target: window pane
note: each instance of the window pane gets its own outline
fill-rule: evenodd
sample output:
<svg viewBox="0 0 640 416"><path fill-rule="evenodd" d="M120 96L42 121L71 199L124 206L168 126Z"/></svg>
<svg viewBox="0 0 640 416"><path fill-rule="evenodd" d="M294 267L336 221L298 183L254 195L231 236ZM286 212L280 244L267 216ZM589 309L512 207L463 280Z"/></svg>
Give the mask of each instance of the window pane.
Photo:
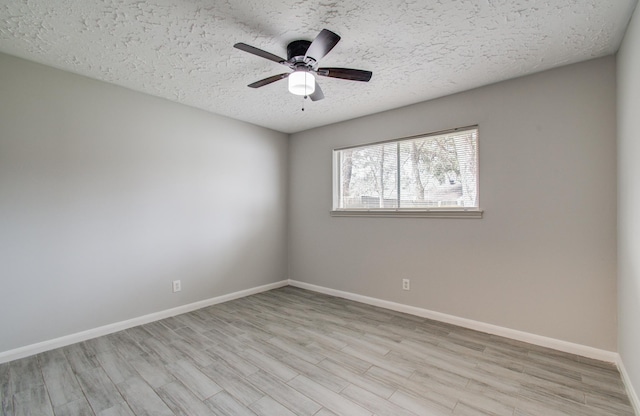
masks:
<svg viewBox="0 0 640 416"><path fill-rule="evenodd" d="M375 144L335 151L337 162L334 195L336 209L373 210L428 210L432 208L478 208L477 153L477 129L473 128L465 130Z"/></svg>
<svg viewBox="0 0 640 416"><path fill-rule="evenodd" d="M465 207L477 207L476 156L477 143L475 131L468 131L461 134L450 134L400 142L400 154L401 208Z"/></svg>
<svg viewBox="0 0 640 416"><path fill-rule="evenodd" d="M340 151L340 164L341 208L353 209L397 208L397 146L394 142Z"/></svg>

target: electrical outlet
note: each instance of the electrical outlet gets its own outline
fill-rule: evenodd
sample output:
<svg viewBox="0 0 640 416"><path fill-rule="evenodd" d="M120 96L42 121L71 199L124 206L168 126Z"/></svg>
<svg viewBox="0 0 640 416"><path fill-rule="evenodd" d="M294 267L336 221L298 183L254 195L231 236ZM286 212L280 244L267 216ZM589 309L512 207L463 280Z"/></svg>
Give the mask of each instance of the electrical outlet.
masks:
<svg viewBox="0 0 640 416"><path fill-rule="evenodd" d="M180 292L181 290L181 282L180 280L176 280L172 282L173 288L173 292Z"/></svg>
<svg viewBox="0 0 640 416"><path fill-rule="evenodd" d="M402 279L402 289L407 291L410 290L410 279Z"/></svg>

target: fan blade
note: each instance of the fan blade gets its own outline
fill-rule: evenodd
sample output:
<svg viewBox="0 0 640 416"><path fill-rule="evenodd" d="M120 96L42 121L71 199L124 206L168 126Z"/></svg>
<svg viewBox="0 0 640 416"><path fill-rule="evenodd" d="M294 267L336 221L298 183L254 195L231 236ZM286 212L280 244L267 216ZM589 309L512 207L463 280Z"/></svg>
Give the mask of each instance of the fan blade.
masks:
<svg viewBox="0 0 640 416"><path fill-rule="evenodd" d="M368 82L372 76L372 72L370 71L361 70L345 68L319 68L316 73L321 76L337 78L349 80L356 81Z"/></svg>
<svg viewBox="0 0 640 416"><path fill-rule="evenodd" d="M321 89L319 84L316 81L315 83L315 89L313 94L309 95L309 98L313 101L318 101L324 99L324 95Z"/></svg>
<svg viewBox="0 0 640 416"><path fill-rule="evenodd" d="M252 46L242 43L235 43L234 47L241 50L255 55L281 64L285 62L286 60L282 58L270 53Z"/></svg>
<svg viewBox="0 0 640 416"><path fill-rule="evenodd" d="M311 44L307 50L305 57L309 57L313 58L316 62L323 58L327 53L333 49L340 40L340 36L326 29L323 29L314 40Z"/></svg>
<svg viewBox="0 0 640 416"><path fill-rule="evenodd" d="M258 88L272 83L288 77L290 73L282 73L284 74L280 74L276 75L260 80L248 85L248 87L254 88Z"/></svg>

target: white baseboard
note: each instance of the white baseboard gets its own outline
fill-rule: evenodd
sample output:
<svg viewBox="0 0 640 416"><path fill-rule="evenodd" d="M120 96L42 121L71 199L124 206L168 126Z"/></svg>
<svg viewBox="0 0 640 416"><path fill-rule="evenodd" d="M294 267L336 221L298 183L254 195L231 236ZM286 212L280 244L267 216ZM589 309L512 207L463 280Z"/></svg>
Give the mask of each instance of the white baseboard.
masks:
<svg viewBox="0 0 640 416"><path fill-rule="evenodd" d="M209 306L233 300L289 285L392 310L452 324L541 346L586 357L617 364L626 383L629 379L621 360L617 353L503 327L425 309L320 286L293 280L284 280L277 282L260 286L196 302L111 324L6 351L0 353L0 363L7 362L112 333L140 325L200 309ZM636 406L639 400L632 388L629 397L633 396Z"/></svg>
<svg viewBox="0 0 640 416"><path fill-rule="evenodd" d="M288 285L288 280L281 281L235 292L165 310L123 321L114 323L84 331L6 351L0 353L0 364L6 362L34 355L42 352L51 350L105 335L166 318L189 312L206 307L259 293L278 288L283 287Z"/></svg>
<svg viewBox="0 0 640 416"><path fill-rule="evenodd" d="M11 350L0 352L0 364L105 335L206 307L289 285L392 310L439 321L456 325L561 351L616 364L620 372L630 400L636 414L640 416L640 401L630 379L620 355L617 353L520 331L420 308L320 286L293 280L285 280L208 299L123 321L80 332Z"/></svg>
<svg viewBox="0 0 640 416"><path fill-rule="evenodd" d="M630 378L627 372L621 357L622 356L618 355L617 366L621 375L624 384L626 388L629 399L634 409L635 415L640 415L640 400L634 388Z"/></svg>
<svg viewBox="0 0 640 416"><path fill-rule="evenodd" d="M392 310L451 324L479 331L561 351L606 362L615 363L619 362L617 353L556 339L499 326L416 307L370 297L315 285L289 279L289 285L296 287L347 299Z"/></svg>

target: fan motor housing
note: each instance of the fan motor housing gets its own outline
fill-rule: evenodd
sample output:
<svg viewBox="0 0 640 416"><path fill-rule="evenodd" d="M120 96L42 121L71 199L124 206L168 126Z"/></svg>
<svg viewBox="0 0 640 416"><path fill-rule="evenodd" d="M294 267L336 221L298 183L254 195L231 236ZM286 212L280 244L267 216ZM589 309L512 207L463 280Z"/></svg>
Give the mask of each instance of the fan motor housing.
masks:
<svg viewBox="0 0 640 416"><path fill-rule="evenodd" d="M292 62L298 60L297 58L302 61L311 43L310 41L302 40L297 40L288 44L287 49L287 57L288 61Z"/></svg>

